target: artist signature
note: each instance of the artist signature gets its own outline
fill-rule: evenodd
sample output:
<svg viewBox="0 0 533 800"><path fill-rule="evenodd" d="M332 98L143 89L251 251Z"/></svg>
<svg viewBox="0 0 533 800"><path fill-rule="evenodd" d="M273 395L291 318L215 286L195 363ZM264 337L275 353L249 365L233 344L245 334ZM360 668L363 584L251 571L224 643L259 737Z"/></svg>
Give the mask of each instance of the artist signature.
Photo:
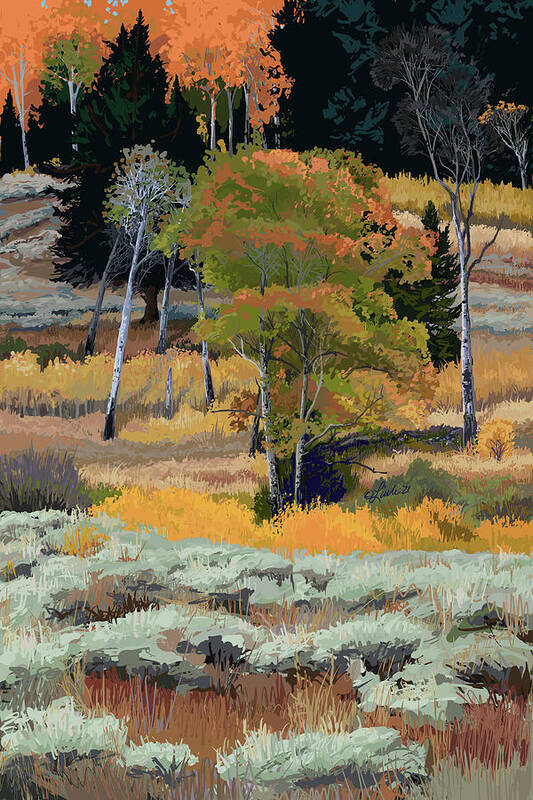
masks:
<svg viewBox="0 0 533 800"><path fill-rule="evenodd" d="M372 490L366 491L363 497L371 503L381 500L388 496L406 494L411 488L410 484L395 483L387 489L384 479L381 479L379 483Z"/></svg>

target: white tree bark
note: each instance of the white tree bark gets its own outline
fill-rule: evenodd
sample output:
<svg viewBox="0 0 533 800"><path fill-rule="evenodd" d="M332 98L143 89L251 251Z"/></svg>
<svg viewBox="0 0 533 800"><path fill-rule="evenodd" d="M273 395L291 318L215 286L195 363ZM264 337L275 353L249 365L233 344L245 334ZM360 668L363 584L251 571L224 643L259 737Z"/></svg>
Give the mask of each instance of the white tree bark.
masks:
<svg viewBox="0 0 533 800"><path fill-rule="evenodd" d="M472 350L471 339L471 324L469 310L468 281L468 266L466 262L465 246L457 209L456 200L452 200L452 215L458 243L458 250L460 266L461 318L461 376L462 398L463 430L463 447L467 445L476 438L477 432L476 407L475 399Z"/></svg>
<svg viewBox="0 0 533 800"><path fill-rule="evenodd" d="M119 232L115 240L104 271L101 281L93 315L89 328L84 351L84 358L93 355L96 335L103 304L105 293L107 286L110 273L112 268L121 233Z"/></svg>
<svg viewBox="0 0 533 800"><path fill-rule="evenodd" d="M16 73L16 68L13 63L12 67L13 85L16 105L19 116L19 120L21 131L21 137L25 171L29 169L29 159L27 145L25 125L25 116L26 112L25 105L25 67L23 55L23 48L20 44L19 77Z"/></svg>
<svg viewBox="0 0 533 800"><path fill-rule="evenodd" d="M172 367L169 367L167 376L166 389L165 407L166 419L170 420L172 416Z"/></svg>
<svg viewBox="0 0 533 800"><path fill-rule="evenodd" d="M266 346L262 332L259 351L259 364L263 429L265 438L265 445L270 498L271 507L273 517L282 510L282 499L279 481L277 461L272 434L271 423L271 416L272 412L271 401L270 384L268 374L268 367L266 355Z"/></svg>
<svg viewBox="0 0 533 800"><path fill-rule="evenodd" d="M111 390L108 401L103 436L104 440L113 439L115 434L115 420L118 394L124 359L125 349L131 316L134 288L141 246L146 226L146 215L139 224L129 276L117 341Z"/></svg>
<svg viewBox="0 0 533 800"><path fill-rule="evenodd" d="M202 361L204 380L204 389L206 404L206 409L209 410L214 403L215 397L209 358L208 342L203 339L201 343L202 351ZM197 285L197 289L199 308L199 319L205 319L205 309L203 296L202 283L199 270L195 269Z"/></svg>
<svg viewBox="0 0 533 800"><path fill-rule="evenodd" d="M302 348L302 385L300 397L300 405L299 416L300 422L304 427L307 420L308 392L309 386L309 377L310 367L308 359L308 344L306 330L306 325L305 312L301 309L299 310L300 330L300 336ZM303 459L305 450L306 432L304 428L297 442L295 453L294 499L296 505L301 506L304 504L303 465Z"/></svg>
<svg viewBox="0 0 533 800"><path fill-rule="evenodd" d="M159 354L165 354L167 347L167 338L168 324L169 304L170 292L174 274L176 255L174 254L166 261L165 280L165 284L160 315L160 326L159 339L156 351Z"/></svg>
<svg viewBox="0 0 533 800"><path fill-rule="evenodd" d="M67 82L69 91L70 111L72 117L75 117L77 110L77 100L82 84L80 83L76 84L72 76ZM78 152L78 145L73 140L72 145L73 151ZM74 130L72 130L72 138L74 135Z"/></svg>
<svg viewBox="0 0 533 800"><path fill-rule="evenodd" d="M244 85L245 105L245 110L244 133L244 144L247 152L249 140L249 114L250 94L248 89L246 85Z"/></svg>
<svg viewBox="0 0 533 800"><path fill-rule="evenodd" d="M226 93L228 105L228 151L231 157L233 154L233 128L234 124L233 113L233 93L230 87L226 87Z"/></svg>
<svg viewBox="0 0 533 800"><path fill-rule="evenodd" d="M216 146L216 99L214 95L211 95L210 98L211 107L210 126L210 149L214 150ZM213 159L213 156L210 157Z"/></svg>

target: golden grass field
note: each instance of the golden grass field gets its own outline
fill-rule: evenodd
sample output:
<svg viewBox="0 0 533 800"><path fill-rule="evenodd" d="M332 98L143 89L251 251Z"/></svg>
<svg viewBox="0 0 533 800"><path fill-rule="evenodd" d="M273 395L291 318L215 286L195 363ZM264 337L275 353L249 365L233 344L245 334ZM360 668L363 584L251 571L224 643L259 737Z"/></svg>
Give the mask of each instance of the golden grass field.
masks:
<svg viewBox="0 0 533 800"><path fill-rule="evenodd" d="M505 227L517 227L529 231L533 214L533 187L523 190L508 183L495 184L487 179L480 184L476 199L474 223L494 226L500 219ZM433 201L441 217L446 220L450 220L450 212L446 194L434 179L427 177L415 178L408 173L403 172L395 176L384 176L383 181L389 192L393 208L411 211L420 216L429 200ZM464 198L466 201L467 191L465 186Z"/></svg>
<svg viewBox="0 0 533 800"><path fill-rule="evenodd" d="M401 509L390 517L354 503L299 511L290 508L276 527L255 524L250 506L252 496L267 476L263 457L248 458L249 431L237 434L228 426L228 414L206 413L202 403L203 380L199 353L170 349L164 357L145 351L132 355L125 365L121 396L121 426L114 442L102 442L103 411L83 414L88 402L105 402L112 366L111 354L103 352L84 363L55 361L41 371L32 353L17 354L0 362L1 402L0 450L4 452L32 444L40 449L55 444L74 453L82 476L93 486L101 484L123 488L121 497L107 499L99 509L122 519L129 527L149 526L176 539L199 536L289 552L305 547L312 552L325 548L340 553L410 548L436 550L458 547L468 550L527 549L533 533L532 523L506 518L487 520L476 527L462 520L461 507L435 500ZM497 417L508 421L515 433L529 435L533 430L533 397L530 377L533 373L533 351L527 337L506 347L505 338L481 336L475 339L476 388L481 426ZM533 451L517 443L499 460L477 451L425 452L423 458L464 482L478 483L511 475L517 484L533 481ZM439 373L435 395L417 427L440 424L460 425L460 377L457 365L449 365ZM253 385L254 376L248 365L236 358L221 358L213 364L213 376L218 393L217 407L224 407L244 387ZM370 455L364 463L391 476L402 476L419 453L407 449L387 455ZM184 389L172 420L152 416L162 403L168 366L172 366L177 386ZM75 406L74 418L31 416L31 411L44 403L51 415L66 404ZM361 469L359 476L359 491L370 488L376 475ZM22 405L24 416L9 411Z"/></svg>

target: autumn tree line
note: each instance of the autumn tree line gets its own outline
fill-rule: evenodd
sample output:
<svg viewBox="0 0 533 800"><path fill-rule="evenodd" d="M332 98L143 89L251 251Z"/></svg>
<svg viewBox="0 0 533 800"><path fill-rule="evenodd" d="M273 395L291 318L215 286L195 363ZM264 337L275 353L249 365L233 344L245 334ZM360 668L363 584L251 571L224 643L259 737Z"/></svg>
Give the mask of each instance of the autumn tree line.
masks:
<svg viewBox="0 0 533 800"><path fill-rule="evenodd" d="M115 436L115 416L134 293L141 294L146 304L143 322L160 321L158 352L165 352L171 287L195 289L200 311L196 329L201 345L207 411L229 414L236 426L252 421L251 453L263 447L268 462L268 500L274 514L287 502L308 503L317 453L327 444L331 460L321 458L319 472L335 471L335 439L344 432L406 426L418 418L431 394L436 371L449 361L461 359L464 445L476 439L477 425L468 294L470 275L492 240L477 254L471 250L471 229L478 187L499 153L512 155L524 189L529 171L529 106L509 99L494 99L498 83L487 70L491 39L474 60L464 46L480 6L471 2L445 20L433 19L423 3L414 3L419 19L404 26L405 4L397 3L391 15L377 2L329 5L317 1L268 4L244 0L231 4L202 0L194 4L145 2L142 12L127 4L119 11L71 2L27 3L13 25L4 54L4 78L8 90L1 122L3 164L7 169L32 163L64 180L55 266L56 279L79 286L100 285L84 355L92 355L104 295L109 287L126 287L103 436ZM448 198L459 253L450 255L449 227L440 225L433 205L425 209L423 231L406 230L396 221L380 182L381 170L367 160L375 144L385 143L391 118L405 154L435 178ZM210 343L255 365L258 392L236 398L230 409L218 409L208 358ZM203 296L205 286L231 292L232 302L207 316ZM330 65L317 57L319 24L335 42ZM514 15L503 16L503 41L527 9L518 2ZM31 70L40 76L37 103L27 109ZM349 133L338 103L363 115ZM353 61L347 72L335 61L339 39ZM303 75L296 54L307 64L314 52L314 66ZM333 99L327 107L320 107L324 85ZM349 82L334 93L331 81Z"/></svg>

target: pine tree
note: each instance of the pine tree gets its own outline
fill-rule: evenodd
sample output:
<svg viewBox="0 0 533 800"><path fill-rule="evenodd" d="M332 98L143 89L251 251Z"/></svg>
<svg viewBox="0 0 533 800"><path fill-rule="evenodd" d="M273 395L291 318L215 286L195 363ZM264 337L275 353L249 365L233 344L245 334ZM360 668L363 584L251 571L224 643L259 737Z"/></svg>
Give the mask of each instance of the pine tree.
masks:
<svg viewBox="0 0 533 800"><path fill-rule="evenodd" d="M18 169L24 169L24 161L21 142L20 126L17 113L15 109L11 90L9 89L0 119L0 135L1 139L0 148L0 176Z"/></svg>
<svg viewBox="0 0 533 800"><path fill-rule="evenodd" d="M437 248L432 260L431 277L414 283L399 283L400 273L395 270L389 270L384 280L385 291L392 297L395 311L400 318L406 317L410 321L416 320L425 324L429 334L428 348L434 365L439 368L451 361L458 360L460 355L460 340L457 332L453 327L460 314L460 305L456 304L455 294L459 281L459 264L457 256L450 252L449 225L440 230L437 212L434 203L429 200L422 217L424 228L437 234Z"/></svg>
<svg viewBox="0 0 533 800"><path fill-rule="evenodd" d="M129 31L123 24L115 41L106 42L109 52L94 80L91 90L80 107L74 137L79 149L72 162L77 184L61 194L66 210L58 212L62 222L59 239L55 248L56 255L60 257L55 266L55 279L77 286L88 286L100 280L107 259L103 256L109 249L109 236L103 216L105 194L116 162L120 159L123 149L151 143L155 150L168 152L176 163L195 169L199 166L203 152L202 142L197 135L198 145L192 135L187 107L183 104L181 123L170 117L172 108L177 109L179 105L178 88L175 84L174 99L167 105L168 76L159 55L153 56L150 51L149 29L140 11L135 25ZM146 303L145 322L157 320L157 295L164 285L165 276L162 259L156 255L138 283L138 289Z"/></svg>
<svg viewBox="0 0 533 800"><path fill-rule="evenodd" d="M202 161L205 150L204 144L198 133L196 119L184 99L177 76L175 76L172 85L171 95L167 109L168 131L166 138L163 142L170 158L177 163L181 163L191 173L195 173Z"/></svg>
<svg viewBox="0 0 533 800"><path fill-rule="evenodd" d="M32 161L42 169L52 158L59 158L62 164L69 163L72 156L71 116L69 107L68 87L57 88L45 79L40 82L39 91L42 99L38 106L32 105L30 110L27 135L29 149L32 154Z"/></svg>

